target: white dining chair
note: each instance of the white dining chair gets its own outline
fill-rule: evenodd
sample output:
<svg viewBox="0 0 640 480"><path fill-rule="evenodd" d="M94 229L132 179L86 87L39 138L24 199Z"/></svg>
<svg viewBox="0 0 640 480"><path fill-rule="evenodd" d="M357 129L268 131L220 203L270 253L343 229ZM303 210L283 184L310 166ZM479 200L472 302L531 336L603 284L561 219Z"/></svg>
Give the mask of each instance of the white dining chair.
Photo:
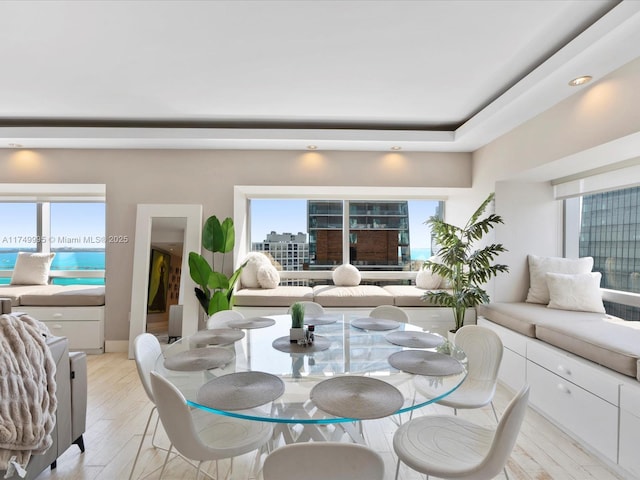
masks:
<svg viewBox="0 0 640 480"><path fill-rule="evenodd" d="M303 305L305 311L305 315L323 315L325 312L323 306L318 303L310 301L303 301L297 302ZM286 313L291 313L291 305Z"/></svg>
<svg viewBox="0 0 640 480"><path fill-rule="evenodd" d="M455 336L455 344L463 350L467 358L467 376L460 387L436 403L450 407L457 413L457 409L469 409L480 408L490 404L496 421L499 420L493 404L493 400L497 385L497 379L503 353L503 345L498 335L490 329L482 326L474 325L467 325L458 330ZM416 376L414 380L415 387L417 392L427 397L432 396L428 378L423 376Z"/></svg>
<svg viewBox="0 0 640 480"><path fill-rule="evenodd" d="M376 307L370 312L369 316L373 318L385 319L394 320L403 323L409 323L409 319L408 315L404 310L399 307L392 305L381 305Z"/></svg>
<svg viewBox="0 0 640 480"><path fill-rule="evenodd" d="M131 480L154 412L157 410L153 393L150 381L150 373L154 368L156 360L162 353L161 347L157 338L153 335L149 333L144 333L137 336L134 340L134 358L136 363L137 371L146 394L153 406L149 413L146 424L132 467L129 478ZM167 449L159 446L154 443L159 422L159 415L156 420L151 442L154 448L159 448L166 451Z"/></svg>
<svg viewBox="0 0 640 480"><path fill-rule="evenodd" d="M238 311L232 310L223 310L215 313L208 318L206 322L206 329L223 328L228 328L228 322L235 320L240 320L244 319L244 315Z"/></svg>
<svg viewBox="0 0 640 480"><path fill-rule="evenodd" d="M525 385L510 402L498 424L494 429L481 426L454 415L427 415L410 420L398 428L393 438L393 447L398 459L395 478L397 479L401 462L418 472L444 479L471 480L484 480L494 478L503 469L506 475L506 464L515 445L527 408L529 393L529 386Z"/></svg>
<svg viewBox="0 0 640 480"><path fill-rule="evenodd" d="M174 448L186 459L197 461L196 480L200 475L202 463L208 461L216 461L216 479L220 479L218 468L218 460L230 458L231 464L227 476L232 474L234 457L257 450L259 453L267 445L272 436L273 429L270 423L248 420L243 420L227 416L217 415L200 410L192 412L181 392L169 381L156 372L151 372L151 383L159 415L163 426L172 444L166 456L159 478L163 476L172 449ZM192 418L194 414L199 418Z"/></svg>
<svg viewBox="0 0 640 480"><path fill-rule="evenodd" d="M359 444L336 442L310 442L292 444L276 449L265 460L263 467L263 480L382 480L384 476L384 463L382 458L379 454L368 447Z"/></svg>

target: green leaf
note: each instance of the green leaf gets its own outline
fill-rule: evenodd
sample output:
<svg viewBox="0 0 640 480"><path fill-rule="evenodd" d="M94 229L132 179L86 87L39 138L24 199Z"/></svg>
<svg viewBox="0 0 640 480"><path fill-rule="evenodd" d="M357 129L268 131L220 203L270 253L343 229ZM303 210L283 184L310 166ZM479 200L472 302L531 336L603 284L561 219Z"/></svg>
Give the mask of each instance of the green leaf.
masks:
<svg viewBox="0 0 640 480"><path fill-rule="evenodd" d="M218 272L212 271L209 277L207 285L210 288L214 290L222 290L220 289L227 290L229 287L229 281L227 277L223 274Z"/></svg>
<svg viewBox="0 0 640 480"><path fill-rule="evenodd" d="M222 237L221 244L216 251L223 253L229 252L233 250L235 242L235 232L233 220L229 216L222 222L221 227Z"/></svg>
<svg viewBox="0 0 640 480"><path fill-rule="evenodd" d="M211 274L212 270L206 259L198 253L190 251L188 260L191 279L203 289L201 290L206 290L209 278Z"/></svg>
<svg viewBox="0 0 640 480"><path fill-rule="evenodd" d="M224 246L224 235L222 227L217 217L214 215L208 218L205 223L202 234L202 246L207 250L213 252L222 252L221 248Z"/></svg>
<svg viewBox="0 0 640 480"><path fill-rule="evenodd" d="M219 311L225 310L229 310L229 303L227 299L226 292L221 290L217 290L213 295L210 301L208 311L208 315L212 315Z"/></svg>

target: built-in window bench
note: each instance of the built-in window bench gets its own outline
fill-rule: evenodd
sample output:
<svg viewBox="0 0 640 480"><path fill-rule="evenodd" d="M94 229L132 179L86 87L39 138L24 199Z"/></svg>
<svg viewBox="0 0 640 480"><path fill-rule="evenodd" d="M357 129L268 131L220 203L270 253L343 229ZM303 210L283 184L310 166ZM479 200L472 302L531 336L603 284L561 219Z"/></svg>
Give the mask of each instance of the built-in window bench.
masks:
<svg viewBox="0 0 640 480"><path fill-rule="evenodd" d="M7 300L4 304L10 304L12 312L20 312L25 313L46 324L54 336L68 337L70 350L78 350L96 354L104 352L104 337L105 297L104 286L80 285L0 285L0 297Z"/></svg>
<svg viewBox="0 0 640 480"><path fill-rule="evenodd" d="M498 303L479 306L477 323L498 332L504 345L504 353L499 376L500 381L514 391L527 381L531 387L530 402L531 406L582 443L585 447L610 464L628 478L640 478L640 457L637 453L637 447L640 443L640 386L638 368L640 356L640 322L629 322L601 314L550 309L543 305L523 303Z"/></svg>
<svg viewBox="0 0 640 480"><path fill-rule="evenodd" d="M234 310L238 310L246 316L256 316L285 313L292 304L298 301L312 301L320 304L328 311L342 312L365 316L374 308L380 305L395 305L406 311L412 323L424 329L445 335L454 326L453 315L450 308L436 306L422 298L427 291L412 285L391 285L382 287L373 285L344 286L326 285L318 285L313 287L301 286L279 286L275 289L241 288L234 295ZM475 323L475 311L471 308L467 313L465 323Z"/></svg>

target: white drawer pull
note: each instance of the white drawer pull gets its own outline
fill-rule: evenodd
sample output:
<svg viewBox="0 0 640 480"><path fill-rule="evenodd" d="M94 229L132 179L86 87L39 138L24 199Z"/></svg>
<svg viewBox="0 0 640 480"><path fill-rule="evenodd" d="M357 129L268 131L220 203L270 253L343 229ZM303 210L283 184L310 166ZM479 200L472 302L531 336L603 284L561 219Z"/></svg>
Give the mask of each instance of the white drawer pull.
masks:
<svg viewBox="0 0 640 480"><path fill-rule="evenodd" d="M571 391L566 385L562 384L558 384L557 387L559 391L569 394L571 394Z"/></svg>
<svg viewBox="0 0 640 480"><path fill-rule="evenodd" d="M63 314L61 313L55 313L51 316L53 316L53 318L62 318L63 316Z"/></svg>
<svg viewBox="0 0 640 480"><path fill-rule="evenodd" d="M557 369L560 373L564 373L568 375L571 375L571 373L570 369L567 368L562 365L558 365Z"/></svg>
<svg viewBox="0 0 640 480"><path fill-rule="evenodd" d="M59 324L55 324L51 326L53 329L57 329L58 330L63 328L62 325Z"/></svg>

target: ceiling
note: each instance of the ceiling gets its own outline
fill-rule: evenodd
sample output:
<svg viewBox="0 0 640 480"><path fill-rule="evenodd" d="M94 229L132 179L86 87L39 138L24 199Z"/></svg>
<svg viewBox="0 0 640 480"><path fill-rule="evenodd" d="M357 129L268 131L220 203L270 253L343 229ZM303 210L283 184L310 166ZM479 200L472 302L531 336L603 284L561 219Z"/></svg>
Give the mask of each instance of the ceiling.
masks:
<svg viewBox="0 0 640 480"><path fill-rule="evenodd" d="M395 146L407 151L472 151L585 87L568 87L569 79L589 74L596 80L640 55L640 1L576 0L330 1L5 1L0 2L0 50L5 72L0 77L0 148L189 148L306 149L309 145L332 150L387 150Z"/></svg>

